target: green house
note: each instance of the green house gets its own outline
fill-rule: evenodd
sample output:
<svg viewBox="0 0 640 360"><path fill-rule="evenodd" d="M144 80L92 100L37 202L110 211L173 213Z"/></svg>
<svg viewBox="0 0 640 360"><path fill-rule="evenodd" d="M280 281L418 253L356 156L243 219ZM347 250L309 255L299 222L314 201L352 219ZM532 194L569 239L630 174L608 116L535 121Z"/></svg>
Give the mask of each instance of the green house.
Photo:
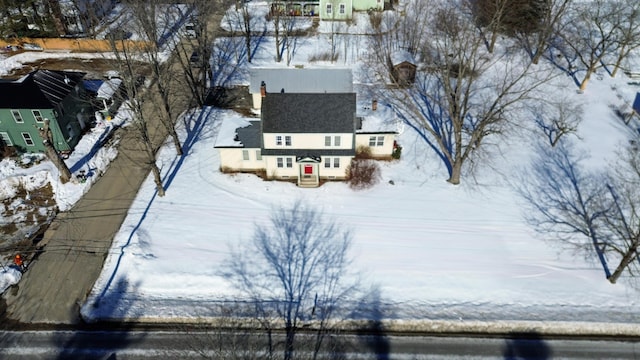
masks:
<svg viewBox="0 0 640 360"><path fill-rule="evenodd" d="M79 141L92 113L92 109L82 81L86 73L76 72L45 70L36 70L17 80L0 80L0 139L5 145L14 147L23 152L44 152L45 148L39 134L38 129L44 127L44 119L49 119L55 149L62 153L71 152Z"/></svg>
<svg viewBox="0 0 640 360"><path fill-rule="evenodd" d="M380 11L385 9L385 2L389 3L389 0L319 0L319 7L320 11L319 15L321 20L326 20L330 21L335 20L352 20L354 11L364 11L373 10Z"/></svg>

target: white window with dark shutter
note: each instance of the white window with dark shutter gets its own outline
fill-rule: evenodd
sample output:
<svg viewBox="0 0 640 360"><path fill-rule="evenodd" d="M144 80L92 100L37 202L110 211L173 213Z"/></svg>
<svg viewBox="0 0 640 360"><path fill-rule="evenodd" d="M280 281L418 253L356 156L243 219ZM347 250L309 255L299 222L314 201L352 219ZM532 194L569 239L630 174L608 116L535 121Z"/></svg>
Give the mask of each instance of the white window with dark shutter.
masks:
<svg viewBox="0 0 640 360"><path fill-rule="evenodd" d="M283 140L281 135L277 135L276 138L276 146L282 146Z"/></svg>
<svg viewBox="0 0 640 360"><path fill-rule="evenodd" d="M9 135L7 132L0 132L0 138L5 145L9 146L13 146L13 144Z"/></svg>
<svg viewBox="0 0 640 360"><path fill-rule="evenodd" d="M330 3L326 4L326 13L329 15L333 14L332 13L332 5L333 4Z"/></svg>
<svg viewBox="0 0 640 360"><path fill-rule="evenodd" d="M330 147L331 145L331 136L325 136L325 147Z"/></svg>
<svg viewBox="0 0 640 360"><path fill-rule="evenodd" d="M249 159L249 151L247 150L242 150L242 157L244 161L248 161Z"/></svg>
<svg viewBox="0 0 640 360"><path fill-rule="evenodd" d="M31 137L30 133L24 132L21 133L21 134L26 145L29 146L34 146L34 143L32 138Z"/></svg>
<svg viewBox="0 0 640 360"><path fill-rule="evenodd" d="M334 146L338 147L339 146L341 145L341 136L335 136L334 139Z"/></svg>
<svg viewBox="0 0 640 360"><path fill-rule="evenodd" d="M24 123L24 121L21 115L19 110L11 110L11 113L16 123Z"/></svg>
<svg viewBox="0 0 640 360"><path fill-rule="evenodd" d="M291 136L285 136L285 146L291 146L292 144L292 140Z"/></svg>
<svg viewBox="0 0 640 360"><path fill-rule="evenodd" d="M44 118L42 116L41 112L38 110L32 110L32 113L34 117L36 122L40 123L44 122Z"/></svg>
<svg viewBox="0 0 640 360"><path fill-rule="evenodd" d="M291 157L287 157L286 160L286 167L288 168L292 168L293 166L293 159Z"/></svg>
<svg viewBox="0 0 640 360"><path fill-rule="evenodd" d="M284 159L281 157L277 157L276 160L278 169L279 168L283 168L284 166Z"/></svg>
<svg viewBox="0 0 640 360"><path fill-rule="evenodd" d="M335 159L334 157L333 167L335 168L339 168L340 166L340 158L336 157Z"/></svg>
<svg viewBox="0 0 640 360"><path fill-rule="evenodd" d="M339 13L341 14L345 14L346 10L346 7L344 3L340 3L342 4L339 4Z"/></svg>
<svg viewBox="0 0 640 360"><path fill-rule="evenodd" d="M331 166L331 158L329 157L325 157L324 160L324 167L326 168L330 168Z"/></svg>

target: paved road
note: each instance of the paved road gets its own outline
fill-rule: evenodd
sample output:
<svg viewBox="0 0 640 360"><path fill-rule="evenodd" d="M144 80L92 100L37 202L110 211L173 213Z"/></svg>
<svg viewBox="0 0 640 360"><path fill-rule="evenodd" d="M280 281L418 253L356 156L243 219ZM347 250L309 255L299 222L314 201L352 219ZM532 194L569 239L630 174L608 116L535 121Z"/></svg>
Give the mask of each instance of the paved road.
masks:
<svg viewBox="0 0 640 360"><path fill-rule="evenodd" d="M2 324L6 327L14 324L19 327L20 323L77 324L81 322L79 315L79 307L84 301L99 275L115 234L117 233L143 181L149 173L149 167L145 165L144 152L135 130L125 127L116 133L120 137L119 154L101 178L92 186L87 194L69 211L58 215L44 235L43 242L47 244L37 260L32 263L19 284L5 292L0 302L0 315L4 309ZM189 107L188 88L184 85L174 104L177 115ZM156 144L166 138L166 131L157 124L152 124L150 134ZM157 106L162 102L158 99L145 102L145 113L154 115ZM172 57L170 61L172 71L179 73L177 79L182 79L181 70L176 59ZM156 92L154 96L158 97L156 89L152 86L149 91ZM158 121L156 116L147 116L148 119Z"/></svg>
<svg viewBox="0 0 640 360"><path fill-rule="evenodd" d="M4 359L31 359L35 358L62 359L76 358L97 359L152 359L159 358L182 359L206 359L242 358L248 352L256 353L267 348L264 335L224 331L195 332L179 331L162 331L158 332L142 331L58 331L54 332L0 332L0 356ZM551 359L637 359L640 355L640 345L631 341L555 340L536 338L481 338L443 337L368 335L352 335L344 334L327 344L320 353L319 359L447 359L505 360L514 359L544 360ZM298 353L311 354L315 333L297 335ZM274 334L276 358L281 357L283 334Z"/></svg>

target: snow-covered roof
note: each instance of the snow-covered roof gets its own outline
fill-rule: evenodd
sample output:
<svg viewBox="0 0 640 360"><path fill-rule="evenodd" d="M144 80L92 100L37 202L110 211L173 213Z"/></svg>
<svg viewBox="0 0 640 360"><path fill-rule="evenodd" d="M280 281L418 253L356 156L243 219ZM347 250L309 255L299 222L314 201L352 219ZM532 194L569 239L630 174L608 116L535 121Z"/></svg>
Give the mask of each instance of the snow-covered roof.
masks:
<svg viewBox="0 0 640 360"><path fill-rule="evenodd" d="M116 92L119 88L122 83L122 80L118 78L111 78L113 79L106 80L101 84L97 91L97 98L106 99L113 97Z"/></svg>
<svg viewBox="0 0 640 360"><path fill-rule="evenodd" d="M372 108L372 100L358 101L357 111L356 115L361 121L361 127L355 131L358 133L388 133L393 132L397 133L401 132L402 124L390 108L379 102L375 111Z"/></svg>
<svg viewBox="0 0 640 360"><path fill-rule="evenodd" d="M238 115L236 116L229 116L224 118L220 126L220 129L218 133L217 139L214 145L215 148L244 147L244 145L236 135L238 134L238 129L246 128L258 124L258 122L250 121L255 119L244 118Z"/></svg>
<svg viewBox="0 0 640 360"><path fill-rule="evenodd" d="M264 81L268 92L280 92L282 88L289 93L348 93L353 92L353 78L351 68L332 68L253 68L249 70L250 76L250 80L249 93L258 93L260 90L260 85Z"/></svg>
<svg viewBox="0 0 640 360"><path fill-rule="evenodd" d="M395 66L405 62L415 65L415 61L412 55L408 51L404 50L396 50L390 54L390 59L393 67L394 66Z"/></svg>

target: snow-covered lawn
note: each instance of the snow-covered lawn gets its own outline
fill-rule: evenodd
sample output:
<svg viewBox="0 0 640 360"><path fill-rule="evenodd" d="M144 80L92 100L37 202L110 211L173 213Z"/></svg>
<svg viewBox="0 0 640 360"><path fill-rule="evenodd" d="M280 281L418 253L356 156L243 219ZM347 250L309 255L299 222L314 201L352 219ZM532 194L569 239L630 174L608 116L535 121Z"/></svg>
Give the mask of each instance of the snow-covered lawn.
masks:
<svg viewBox="0 0 640 360"><path fill-rule="evenodd" d="M299 200L323 210L326 216L334 218L354 231L354 269L363 272L365 285L379 286L382 302L392 309L388 316L404 319L509 320L638 322L638 291L625 281L617 285L609 284L599 263L570 252L562 252L556 244L536 238L523 220L518 198L505 180L523 166L516 157L506 155L494 163L495 168L481 170L475 184L469 177L461 186L453 186L444 181L445 173L428 149L410 130L398 136L404 149L401 161L381 162L382 181L371 190L353 191L343 182L328 183L314 189L299 188L290 183L260 180L257 176L242 174L228 175L220 172L218 155L214 148L222 122L245 122L235 112L206 108L191 119L188 128L201 129L183 162L179 165L170 146L163 151L160 161L167 174L174 174L163 198L155 197L151 178L146 182L116 238L102 275L82 312L87 319L113 318L203 317L214 314L210 308L214 302L230 298L234 291L218 274L232 244L250 240L254 227L268 224L271 209ZM626 136L625 130L607 110L608 102L616 98L611 83L623 86L624 81L605 79L595 83L585 95L586 114L594 114L583 121L580 134L584 141L593 141L598 152L595 161L602 163ZM518 155L530 144L520 141Z"/></svg>

